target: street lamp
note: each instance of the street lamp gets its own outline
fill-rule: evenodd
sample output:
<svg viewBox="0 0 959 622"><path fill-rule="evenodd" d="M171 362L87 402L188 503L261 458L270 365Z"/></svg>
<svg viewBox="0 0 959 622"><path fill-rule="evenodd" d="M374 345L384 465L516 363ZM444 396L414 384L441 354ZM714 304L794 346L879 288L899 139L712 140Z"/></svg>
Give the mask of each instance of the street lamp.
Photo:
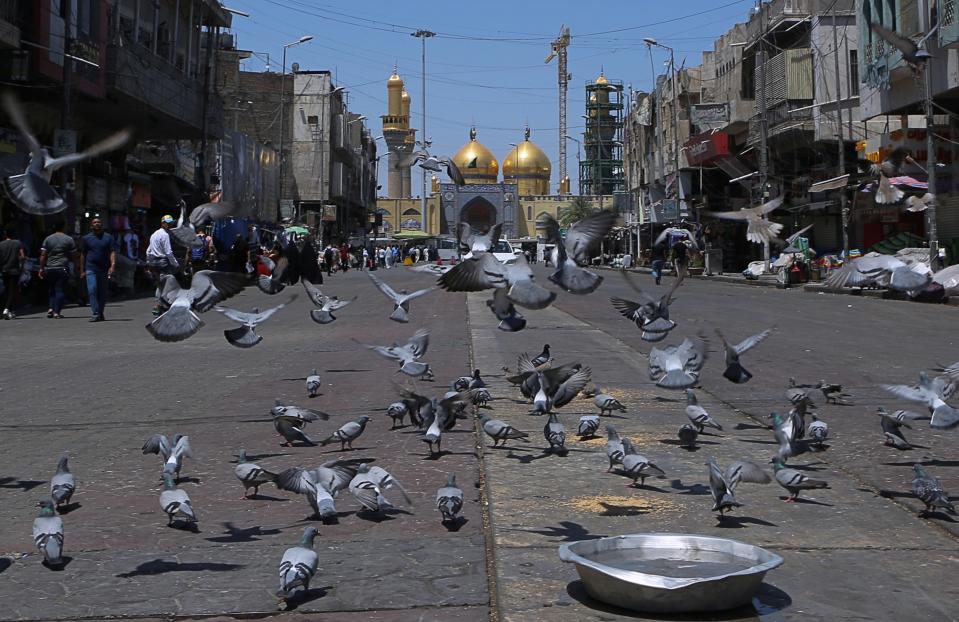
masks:
<svg viewBox="0 0 959 622"><path fill-rule="evenodd" d="M680 170L679 163L678 132L678 83L674 55L674 51L671 47L661 44L654 38L647 37L642 40L651 48L654 46L668 50L670 54L671 96L673 113L672 118L673 150L676 198L678 207L680 196L679 184Z"/></svg>
<svg viewBox="0 0 959 622"><path fill-rule="evenodd" d="M313 35L305 35L293 42L283 45L282 67L280 97L280 114L281 118L279 151L280 165L279 185L278 196L279 200L283 200L283 185L285 176L286 160L284 154L285 132L285 100L286 56L288 48L307 42L313 39Z"/></svg>
<svg viewBox="0 0 959 622"><path fill-rule="evenodd" d="M422 126L421 133L424 143L428 142L426 138L426 43L427 39L436 36L436 33L426 29L421 29L409 34L421 40L422 78ZM421 231L427 232L427 201L426 197L427 179L427 173L426 169L422 169L421 221Z"/></svg>
<svg viewBox="0 0 959 622"><path fill-rule="evenodd" d="M367 118L366 116L360 116L347 122L348 125L352 124L356 122L360 122L368 119Z"/></svg>

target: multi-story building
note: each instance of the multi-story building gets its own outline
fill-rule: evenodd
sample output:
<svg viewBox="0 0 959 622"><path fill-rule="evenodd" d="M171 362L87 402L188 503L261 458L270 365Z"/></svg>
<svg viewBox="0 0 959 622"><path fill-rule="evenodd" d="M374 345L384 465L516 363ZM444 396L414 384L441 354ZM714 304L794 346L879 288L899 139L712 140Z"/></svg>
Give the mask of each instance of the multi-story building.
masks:
<svg viewBox="0 0 959 622"><path fill-rule="evenodd" d="M859 85L861 126L868 124L871 130L861 137L862 155L874 161L881 161L895 148L906 148L918 165L905 164L900 172L924 183L928 178L927 172L935 172L937 201L936 218L938 242L946 250L948 263L959 262L959 176L956 171L958 129L956 121L959 78L955 68L959 45L959 8L954 0L891 0L887 2L861 0L856 4L859 38L863 42L857 68ZM923 215L904 211L901 206L877 206L869 196L860 195L858 212L864 214L854 230L864 248L892 235L909 232L922 238L927 238L929 224ZM883 39L869 26L876 23L914 41L925 39L923 47L930 57L926 63L913 65L903 59L902 53ZM930 168L925 110L927 74L931 80L929 92L933 107L933 140L937 165Z"/></svg>
<svg viewBox="0 0 959 622"><path fill-rule="evenodd" d="M334 86L330 71L302 71L294 63L291 76L276 73L240 71L238 63L250 53L238 52L229 59L233 69L224 66L219 83L224 100L230 103L226 117L236 130L280 152L281 148L277 193L280 218L298 219L315 228L325 241L346 241L366 234L369 215L375 212L376 164L376 146L363 117L347 110L344 88Z"/></svg>
<svg viewBox="0 0 959 622"><path fill-rule="evenodd" d="M58 151L80 150L122 128L131 128L135 140L121 150L78 166L56 180L69 205L64 214L71 227L79 227L85 215L101 214L110 227L144 231L155 226L158 214L174 209L180 197L204 190L210 170L202 155L204 142L217 140L222 134L222 103L213 91L210 78L219 30L230 26L232 16L215 0L78 0L62 3L4 0L0 5L0 77L27 108L29 120L40 141ZM155 174L128 164L127 153L172 148L177 160L193 163L184 170L172 166ZM0 118L6 148L0 166L6 175L25 165L28 155L25 145L5 119ZM0 218L19 220L24 231L43 228L4 203Z"/></svg>

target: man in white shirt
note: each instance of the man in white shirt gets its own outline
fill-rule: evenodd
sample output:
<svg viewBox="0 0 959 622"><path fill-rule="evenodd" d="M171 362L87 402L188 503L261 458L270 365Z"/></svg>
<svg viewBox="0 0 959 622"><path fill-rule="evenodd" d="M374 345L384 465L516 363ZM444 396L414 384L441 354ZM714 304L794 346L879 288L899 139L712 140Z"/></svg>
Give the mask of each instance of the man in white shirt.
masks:
<svg viewBox="0 0 959 622"><path fill-rule="evenodd" d="M173 253L169 230L175 222L172 216L164 215L161 219L161 226L151 235L146 255L146 261L156 283L154 316L162 313L161 287L162 287L161 276L167 274L174 274L179 267L179 263Z"/></svg>

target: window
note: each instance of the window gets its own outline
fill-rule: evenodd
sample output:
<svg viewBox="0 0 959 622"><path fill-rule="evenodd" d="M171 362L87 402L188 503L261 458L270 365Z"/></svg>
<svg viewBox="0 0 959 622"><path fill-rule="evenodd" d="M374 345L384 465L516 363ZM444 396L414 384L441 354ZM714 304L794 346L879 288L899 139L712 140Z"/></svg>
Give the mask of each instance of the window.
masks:
<svg viewBox="0 0 959 622"><path fill-rule="evenodd" d="M533 216L532 213L533 209L532 206L527 206L527 220L532 220Z"/></svg>
<svg viewBox="0 0 959 622"><path fill-rule="evenodd" d="M318 120L318 116L316 115L309 115L307 118L307 123L310 125L318 125L319 121Z"/></svg>
<svg viewBox="0 0 959 622"><path fill-rule="evenodd" d="M859 77L858 54L857 50L849 50L849 60L851 88L851 96L859 96Z"/></svg>

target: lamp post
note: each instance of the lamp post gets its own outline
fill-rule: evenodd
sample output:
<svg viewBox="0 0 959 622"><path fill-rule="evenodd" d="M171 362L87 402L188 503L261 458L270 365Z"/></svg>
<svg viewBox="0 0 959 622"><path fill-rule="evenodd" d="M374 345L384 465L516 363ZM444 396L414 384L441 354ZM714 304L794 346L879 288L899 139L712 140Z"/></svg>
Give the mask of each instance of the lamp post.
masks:
<svg viewBox="0 0 959 622"><path fill-rule="evenodd" d="M672 102L672 134L674 167L676 200L678 210L680 198L680 175L678 137L678 108L679 104L678 79L674 57L674 51L671 47L658 43L656 39L646 37L644 41L649 47L656 46L668 50L670 55L671 96Z"/></svg>
<svg viewBox="0 0 959 622"><path fill-rule="evenodd" d="M283 53L280 95L280 115L281 119L279 148L280 164L279 187L277 195L279 200L283 201L283 186L285 179L285 173L287 160L284 154L285 132L285 96L286 60L287 48L307 42L313 39L313 35L305 35L293 42L283 45Z"/></svg>
<svg viewBox="0 0 959 622"><path fill-rule="evenodd" d="M426 39L436 36L436 33L426 29L420 29L410 35L421 39L421 55L422 69L421 73L422 83L422 123L421 136L423 144L426 145L427 141L426 126ZM426 198L427 180L427 170L421 168L422 174L421 213L421 230L426 232L427 228L427 202Z"/></svg>

